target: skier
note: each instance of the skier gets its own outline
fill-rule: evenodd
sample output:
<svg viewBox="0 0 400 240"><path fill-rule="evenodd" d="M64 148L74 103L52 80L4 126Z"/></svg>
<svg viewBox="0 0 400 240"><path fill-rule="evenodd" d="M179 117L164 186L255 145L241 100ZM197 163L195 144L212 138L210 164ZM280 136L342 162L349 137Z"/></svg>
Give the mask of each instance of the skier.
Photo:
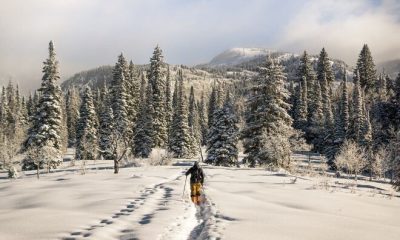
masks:
<svg viewBox="0 0 400 240"><path fill-rule="evenodd" d="M197 205L201 204L201 192L202 186L204 182L204 174L202 169L199 165L197 161L196 161L192 167L187 171L185 175L187 176L191 174L190 180L191 192L191 198L193 203Z"/></svg>

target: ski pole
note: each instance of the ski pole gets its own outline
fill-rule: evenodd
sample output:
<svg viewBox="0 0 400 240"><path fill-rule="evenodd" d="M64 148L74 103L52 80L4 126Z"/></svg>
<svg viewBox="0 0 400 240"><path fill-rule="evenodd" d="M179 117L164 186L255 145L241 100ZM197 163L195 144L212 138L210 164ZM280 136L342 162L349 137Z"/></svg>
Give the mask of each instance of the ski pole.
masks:
<svg viewBox="0 0 400 240"><path fill-rule="evenodd" d="M182 195L182 199L184 196L185 190L187 178L187 175L186 175L184 187Z"/></svg>

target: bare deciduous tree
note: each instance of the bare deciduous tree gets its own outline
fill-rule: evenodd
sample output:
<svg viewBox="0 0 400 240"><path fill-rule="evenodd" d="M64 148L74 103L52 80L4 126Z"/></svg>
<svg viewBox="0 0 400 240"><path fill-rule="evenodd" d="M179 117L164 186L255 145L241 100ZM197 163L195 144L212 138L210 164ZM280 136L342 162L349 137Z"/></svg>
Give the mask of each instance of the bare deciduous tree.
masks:
<svg viewBox="0 0 400 240"><path fill-rule="evenodd" d="M356 142L350 141L346 141L341 148L337 156L336 157L336 164L338 168L339 169L347 171L350 174L354 174L355 180L356 182L357 180L357 176L358 176L365 165L366 159L365 149L361 147L358 146Z"/></svg>

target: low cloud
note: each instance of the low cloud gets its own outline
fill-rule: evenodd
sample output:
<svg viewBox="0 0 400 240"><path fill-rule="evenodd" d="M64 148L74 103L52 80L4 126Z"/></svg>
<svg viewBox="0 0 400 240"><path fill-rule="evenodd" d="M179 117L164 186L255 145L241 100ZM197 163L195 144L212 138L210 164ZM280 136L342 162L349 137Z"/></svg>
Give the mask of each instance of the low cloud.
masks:
<svg viewBox="0 0 400 240"><path fill-rule="evenodd" d="M400 9L400 2L396 1L361 1L329 0L327 1L310 1L304 5L284 29L282 35L282 40L278 47L283 49L287 49L298 52L305 49L315 54L325 47L330 55L335 58L344 59L349 65L355 65L359 53L364 43L368 44L376 62L392 59L400 58L400 34L399 11L394 11Z"/></svg>

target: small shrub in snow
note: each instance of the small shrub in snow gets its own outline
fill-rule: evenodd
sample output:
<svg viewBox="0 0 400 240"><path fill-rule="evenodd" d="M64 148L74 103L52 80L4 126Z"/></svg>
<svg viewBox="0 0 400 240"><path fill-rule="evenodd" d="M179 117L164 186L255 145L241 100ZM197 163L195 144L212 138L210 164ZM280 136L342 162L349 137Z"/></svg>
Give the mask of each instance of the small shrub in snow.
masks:
<svg viewBox="0 0 400 240"><path fill-rule="evenodd" d="M8 178L12 178L14 179L18 178L18 172L14 166L10 166L8 169Z"/></svg>
<svg viewBox="0 0 400 240"><path fill-rule="evenodd" d="M339 170L340 169L346 171L350 174L354 174L355 178L355 181L357 181L357 176L361 171L365 165L366 157L365 151L364 148L359 147L355 142L351 141L348 141L344 143L336 157L336 164Z"/></svg>
<svg viewBox="0 0 400 240"><path fill-rule="evenodd" d="M148 164L152 166L166 165L170 165L172 161L172 153L167 151L167 150L159 148L155 148L151 153L148 159Z"/></svg>

